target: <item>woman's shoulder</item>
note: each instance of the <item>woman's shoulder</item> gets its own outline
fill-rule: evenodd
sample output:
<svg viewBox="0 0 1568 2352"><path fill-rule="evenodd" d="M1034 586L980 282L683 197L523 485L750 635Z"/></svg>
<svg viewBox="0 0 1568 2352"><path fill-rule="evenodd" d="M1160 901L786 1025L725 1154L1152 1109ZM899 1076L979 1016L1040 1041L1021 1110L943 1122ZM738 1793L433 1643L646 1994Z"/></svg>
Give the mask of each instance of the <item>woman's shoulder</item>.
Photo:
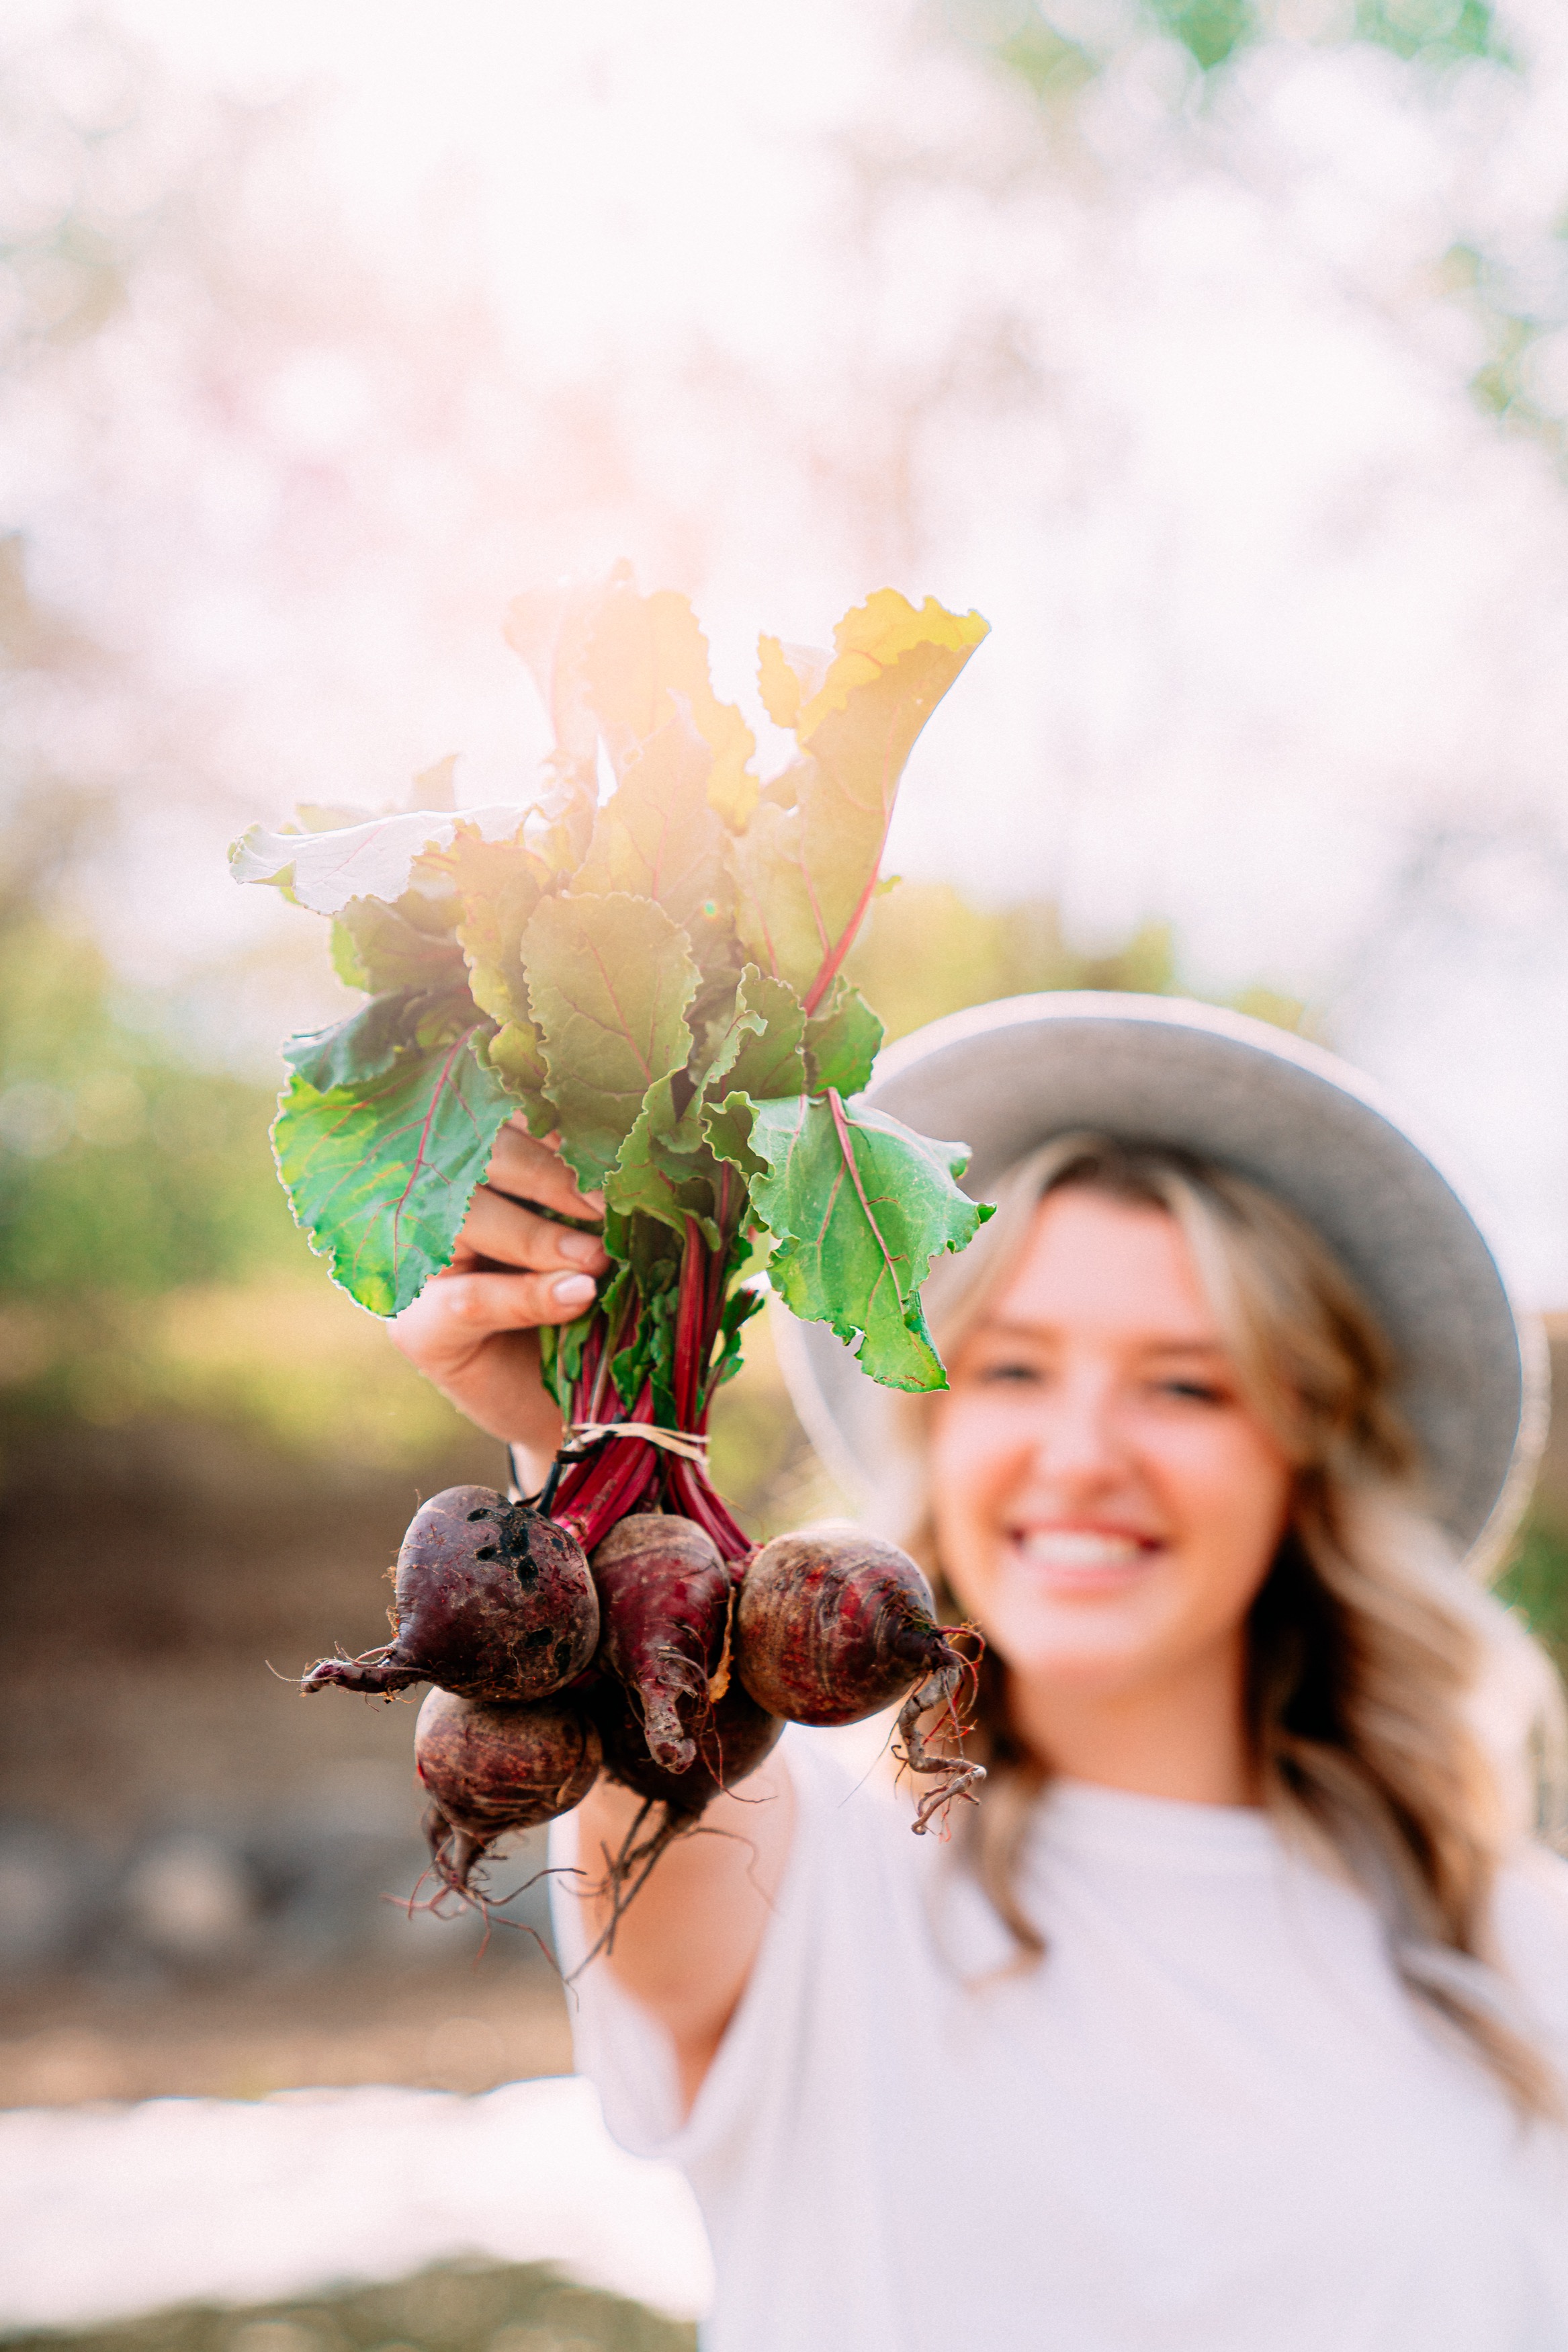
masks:
<svg viewBox="0 0 1568 2352"><path fill-rule="evenodd" d="M789 1774L796 1802L795 1841L790 1873L794 1891L803 1902L846 1906L846 1913L914 1896L929 1876L942 1838L915 1835L917 1794L891 1755L892 1721L878 1720L840 1731L789 1726L778 1750Z"/></svg>

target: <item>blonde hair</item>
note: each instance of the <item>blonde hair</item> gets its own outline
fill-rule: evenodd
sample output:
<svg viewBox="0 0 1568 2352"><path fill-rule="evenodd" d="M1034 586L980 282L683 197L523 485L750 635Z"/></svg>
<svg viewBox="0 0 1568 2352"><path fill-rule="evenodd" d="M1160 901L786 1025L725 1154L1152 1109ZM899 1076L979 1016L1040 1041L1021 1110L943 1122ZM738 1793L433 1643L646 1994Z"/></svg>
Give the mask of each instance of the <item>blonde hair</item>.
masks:
<svg viewBox="0 0 1568 2352"><path fill-rule="evenodd" d="M1224 1334L1244 1398L1281 1444L1294 1472L1291 1522L1249 1616L1246 1715L1261 1802L1287 1833L1361 1885L1381 1912L1394 1964L1411 1994L1456 2030L1523 2110L1559 2113L1557 2084L1511 2011L1508 1984L1493 1969L1489 1915L1499 1860L1522 1832L1547 1824L1562 1787L1563 1694L1551 1667L1519 1622L1462 1569L1422 1497L1416 1445L1392 1398L1396 1367L1374 1315L1325 1244L1283 1203L1248 1180L1178 1149L1079 1133L1055 1139L1017 1167L999 1189L998 1213L962 1258L943 1263L924 1299L938 1348L949 1360L1011 1273L1045 1194L1072 1185L1165 1212L1177 1222ZM960 1847L1028 1960L1042 1954L1045 1940L1019 1903L1016 1879L1030 1818L1049 1775L1010 1721L1005 1668L990 1654L982 1662L973 1748L990 1774L985 1799ZM915 1524L904 1532L952 1614L923 1484ZM920 1484L932 1399L910 1403L904 1427Z"/></svg>

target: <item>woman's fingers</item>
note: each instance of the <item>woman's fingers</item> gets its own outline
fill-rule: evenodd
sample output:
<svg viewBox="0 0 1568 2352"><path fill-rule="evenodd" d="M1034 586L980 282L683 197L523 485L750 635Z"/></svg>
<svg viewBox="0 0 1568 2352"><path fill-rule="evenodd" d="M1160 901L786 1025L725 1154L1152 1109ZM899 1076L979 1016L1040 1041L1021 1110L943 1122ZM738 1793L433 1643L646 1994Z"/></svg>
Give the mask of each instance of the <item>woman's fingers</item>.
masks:
<svg viewBox="0 0 1568 2352"><path fill-rule="evenodd" d="M533 1201L561 1214L585 1219L602 1216L605 1203L601 1193L580 1192L574 1172L560 1157L552 1139L541 1141L531 1135L521 1118L514 1116L498 1131L486 1181L494 1190Z"/></svg>
<svg viewBox="0 0 1568 2352"><path fill-rule="evenodd" d="M436 1376L455 1359L468 1356L486 1339L508 1332L568 1322L582 1313L597 1287L590 1276L574 1273L482 1273L446 1274L428 1284L419 1298L391 1324L393 1339L420 1367Z"/></svg>
<svg viewBox="0 0 1568 2352"><path fill-rule="evenodd" d="M551 1222L512 1198L486 1185L476 1193L463 1228L463 1244L482 1258L541 1273L565 1269L593 1276L604 1272L610 1261L596 1237Z"/></svg>
<svg viewBox="0 0 1568 2352"><path fill-rule="evenodd" d="M582 1313L594 1296L596 1285L591 1276L580 1274L528 1273L511 1275L485 1272L453 1276L429 1286L424 1296L440 1299L440 1307L453 1326L465 1329L471 1337L571 1320Z"/></svg>

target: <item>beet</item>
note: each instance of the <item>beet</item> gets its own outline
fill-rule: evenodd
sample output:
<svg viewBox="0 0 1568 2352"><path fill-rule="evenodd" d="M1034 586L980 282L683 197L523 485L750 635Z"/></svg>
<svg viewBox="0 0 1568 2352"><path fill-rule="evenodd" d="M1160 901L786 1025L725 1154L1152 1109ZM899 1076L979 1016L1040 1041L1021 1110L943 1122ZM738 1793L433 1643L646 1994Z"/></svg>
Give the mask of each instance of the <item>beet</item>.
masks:
<svg viewBox="0 0 1568 2352"><path fill-rule="evenodd" d="M599 1603L585 1555L570 1532L523 1503L513 1504L488 1487L467 1486L446 1489L423 1505L406 1531L395 1570L394 1642L357 1659L324 1658L303 1677L308 1693L329 1686L388 1695L422 1680L465 1696L496 1702L524 1702L543 1696L579 1675L592 1657L599 1633Z"/></svg>
<svg viewBox="0 0 1568 2352"><path fill-rule="evenodd" d="M436 1687L421 1705L415 1729L415 1770L434 1801L425 1817L424 1829L438 1870L447 1885L466 1895L474 1865L505 1834L538 1826L580 1803L598 1778L602 1754L599 1733L585 1707L559 1696L531 1705L484 1704Z"/></svg>
<svg viewBox="0 0 1568 2352"><path fill-rule="evenodd" d="M862 1720L909 1693L915 1682L962 1668L962 1661L936 1623L930 1590L916 1565L895 1546L856 1531L824 1530L779 1537L758 1552L746 1571L736 1612L736 1668L748 1694L768 1713L812 1726L841 1726Z"/></svg>
<svg viewBox="0 0 1568 2352"><path fill-rule="evenodd" d="M635 1707L620 1684L607 1679L597 1692L594 1712L602 1740L605 1772L610 1779L688 1819L696 1817L716 1795L735 1786L759 1765L777 1742L784 1727L781 1718L767 1714L735 1680L692 1726L696 1754L685 1771L669 1772L653 1761Z"/></svg>
<svg viewBox="0 0 1568 2352"><path fill-rule="evenodd" d="M706 1719L711 1686L723 1671L734 1588L730 1573L710 1537L693 1521L665 1513L637 1513L616 1523L592 1554L591 1570L598 1591L602 1631L599 1658L631 1696L651 1759L666 1774L683 1775L697 1761L694 1728Z"/></svg>

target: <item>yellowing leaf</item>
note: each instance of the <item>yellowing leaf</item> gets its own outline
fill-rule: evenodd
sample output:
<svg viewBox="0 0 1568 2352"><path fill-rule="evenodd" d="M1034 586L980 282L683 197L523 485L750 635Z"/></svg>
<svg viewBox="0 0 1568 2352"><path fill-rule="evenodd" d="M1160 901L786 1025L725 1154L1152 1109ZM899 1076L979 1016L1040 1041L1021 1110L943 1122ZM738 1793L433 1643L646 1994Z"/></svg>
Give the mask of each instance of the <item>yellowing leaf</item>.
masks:
<svg viewBox="0 0 1568 2352"><path fill-rule="evenodd" d="M855 689L874 684L881 675L912 653L925 655L932 690L925 709L905 703L907 717L913 719L908 744L975 648L988 633L988 625L976 611L959 617L928 596L918 611L897 591L883 589L846 614L834 629L836 655L797 721L797 734L804 747L830 711L845 709ZM928 658L945 653L955 657L948 667Z"/></svg>
<svg viewBox="0 0 1568 2352"><path fill-rule="evenodd" d="M804 705L821 688L833 657L825 650L782 644L779 639L763 635L758 640L758 683L765 707L776 725L795 729Z"/></svg>
<svg viewBox="0 0 1568 2352"><path fill-rule="evenodd" d="M804 753L791 807L766 797L729 852L737 884L737 924L746 946L763 969L795 988L809 1013L815 1013L833 983L873 894L902 771L922 727L988 630L978 614L956 617L930 599L919 612L894 591L883 590L844 618L834 634L838 649L821 684L800 709L795 733ZM780 692L781 650L768 657L774 688ZM790 670L802 696L810 680Z"/></svg>
<svg viewBox="0 0 1568 2352"><path fill-rule="evenodd" d="M706 790L709 803L731 827L743 826L755 804L758 786L749 768L756 741L738 708L717 700L711 684L706 640L685 597L666 590L643 598L626 582L621 582L605 596L596 614L589 666L591 697L618 775L650 737L669 722L682 704L714 758Z"/></svg>

